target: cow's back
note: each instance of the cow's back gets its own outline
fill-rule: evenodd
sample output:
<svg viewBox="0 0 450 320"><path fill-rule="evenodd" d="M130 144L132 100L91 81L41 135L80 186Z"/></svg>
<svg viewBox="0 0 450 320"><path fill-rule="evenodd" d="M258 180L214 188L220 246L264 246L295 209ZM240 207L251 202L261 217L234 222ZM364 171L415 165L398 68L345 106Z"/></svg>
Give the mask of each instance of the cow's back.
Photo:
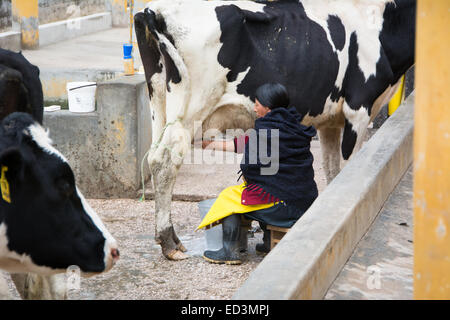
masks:
<svg viewBox="0 0 450 320"><path fill-rule="evenodd" d="M0 48L0 113L1 119L13 112L26 112L30 114L41 124L43 120L43 116L44 100L42 86L39 76L40 73L39 68L31 64L22 54Z"/></svg>
<svg viewBox="0 0 450 320"><path fill-rule="evenodd" d="M342 108L342 98L345 94L345 77L349 78L349 52L352 36L358 38L356 57L366 79L377 72L376 63L380 55L380 43L378 38L385 1L381 0L371 2L379 11L372 25L367 24L367 1L345 1L337 3L326 1L287 1L256 3L245 1L153 1L148 6L164 23L167 37L174 44L188 71L190 96L184 117L190 122L194 120L204 120L216 110L227 105L238 105L250 112L254 98L254 93L259 86L268 82L279 82L287 87L293 104L301 114L306 115L304 122L318 126L333 119L343 125ZM171 84L166 79L169 92Z"/></svg>

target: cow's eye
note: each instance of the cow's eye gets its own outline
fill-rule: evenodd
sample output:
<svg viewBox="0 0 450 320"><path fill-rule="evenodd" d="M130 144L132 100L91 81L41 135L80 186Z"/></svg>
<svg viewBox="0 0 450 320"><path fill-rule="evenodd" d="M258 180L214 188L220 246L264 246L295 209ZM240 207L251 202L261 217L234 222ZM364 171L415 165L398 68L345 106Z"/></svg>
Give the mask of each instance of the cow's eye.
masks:
<svg viewBox="0 0 450 320"><path fill-rule="evenodd" d="M74 190L74 189L67 181L61 180L57 182L57 184L59 192L63 195L67 197L69 197L73 194Z"/></svg>

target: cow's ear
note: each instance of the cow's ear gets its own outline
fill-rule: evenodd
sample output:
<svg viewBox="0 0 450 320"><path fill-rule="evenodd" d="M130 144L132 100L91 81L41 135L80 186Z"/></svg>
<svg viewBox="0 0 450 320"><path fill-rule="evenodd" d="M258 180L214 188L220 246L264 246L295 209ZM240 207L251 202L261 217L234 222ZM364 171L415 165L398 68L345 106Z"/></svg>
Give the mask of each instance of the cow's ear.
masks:
<svg viewBox="0 0 450 320"><path fill-rule="evenodd" d="M24 161L22 153L19 148L12 147L6 149L0 153L0 168L1 178L6 178L14 180L22 178L23 174Z"/></svg>

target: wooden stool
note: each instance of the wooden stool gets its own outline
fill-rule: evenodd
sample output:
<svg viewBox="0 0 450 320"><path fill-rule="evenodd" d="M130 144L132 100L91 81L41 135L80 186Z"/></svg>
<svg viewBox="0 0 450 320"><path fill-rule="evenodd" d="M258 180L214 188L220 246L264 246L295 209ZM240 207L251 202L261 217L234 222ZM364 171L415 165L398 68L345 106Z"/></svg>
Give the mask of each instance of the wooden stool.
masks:
<svg viewBox="0 0 450 320"><path fill-rule="evenodd" d="M267 229L270 230L270 234L271 240L270 249L272 250L274 247L283 237L290 229L291 228L285 228L269 225L267 225Z"/></svg>

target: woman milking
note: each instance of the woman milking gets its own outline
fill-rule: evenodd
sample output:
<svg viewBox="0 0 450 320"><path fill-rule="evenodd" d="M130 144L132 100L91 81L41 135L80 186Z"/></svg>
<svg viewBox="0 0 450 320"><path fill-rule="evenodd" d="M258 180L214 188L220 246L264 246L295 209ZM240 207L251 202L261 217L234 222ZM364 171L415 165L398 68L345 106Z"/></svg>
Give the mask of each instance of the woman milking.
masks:
<svg viewBox="0 0 450 320"><path fill-rule="evenodd" d="M263 84L255 91L255 110L257 117L253 134L247 134L229 141L203 141L202 148L243 153L243 158L240 167L240 173L244 181L241 185L231 186L222 191L200 224L197 229L208 228L222 223L223 237L223 247L216 251L205 251L203 256L206 261L214 263L241 264L240 247L241 217L258 221L264 233L263 243L256 245L256 251L262 253L270 252L270 231L267 230L266 225L289 228L299 219L315 200L318 194L317 186L314 180L313 157L310 148L311 139L316 135L316 130L312 127L307 127L300 124L303 116L298 113L295 108L290 106L288 93L283 85L277 83ZM271 160L269 164L267 159Z"/></svg>

